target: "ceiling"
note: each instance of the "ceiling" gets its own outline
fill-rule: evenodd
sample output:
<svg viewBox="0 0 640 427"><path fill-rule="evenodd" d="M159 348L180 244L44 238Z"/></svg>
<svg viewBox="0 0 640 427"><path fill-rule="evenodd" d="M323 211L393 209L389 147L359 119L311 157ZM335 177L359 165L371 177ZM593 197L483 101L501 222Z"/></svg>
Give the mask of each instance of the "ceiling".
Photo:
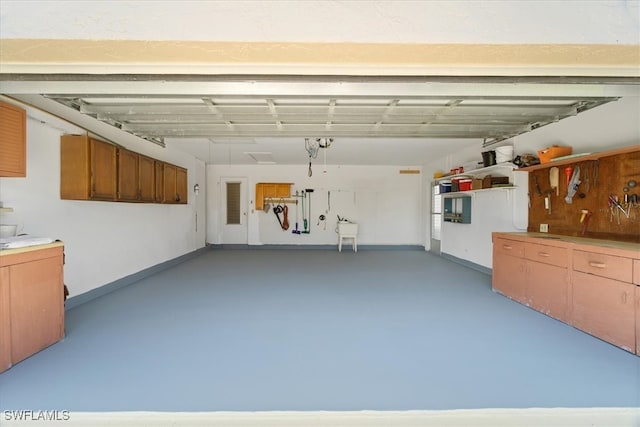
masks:
<svg viewBox="0 0 640 427"><path fill-rule="evenodd" d="M88 77L89 76L13 76L3 81L2 92L73 122L78 117L100 122L162 146L169 145L185 150L209 163L301 163L306 162L305 139L334 138L327 162L341 164L421 164L436 152L475 145L491 145L575 115L624 96L631 86L629 80L546 78L455 78L293 77L235 77L161 76Z"/></svg>

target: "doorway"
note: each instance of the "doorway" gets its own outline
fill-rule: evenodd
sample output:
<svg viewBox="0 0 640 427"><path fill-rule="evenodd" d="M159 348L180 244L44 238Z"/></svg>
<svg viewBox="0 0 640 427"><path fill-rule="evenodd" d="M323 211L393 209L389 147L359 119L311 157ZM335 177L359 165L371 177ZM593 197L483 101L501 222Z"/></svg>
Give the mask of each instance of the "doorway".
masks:
<svg viewBox="0 0 640 427"><path fill-rule="evenodd" d="M248 197L247 186L247 178L230 177L221 179L221 194L222 196L221 205L222 244L248 244L247 209L247 201Z"/></svg>
<svg viewBox="0 0 640 427"><path fill-rule="evenodd" d="M442 197L440 193L440 188L437 182L431 185L431 242L430 251L439 255L440 254L441 242L442 212Z"/></svg>

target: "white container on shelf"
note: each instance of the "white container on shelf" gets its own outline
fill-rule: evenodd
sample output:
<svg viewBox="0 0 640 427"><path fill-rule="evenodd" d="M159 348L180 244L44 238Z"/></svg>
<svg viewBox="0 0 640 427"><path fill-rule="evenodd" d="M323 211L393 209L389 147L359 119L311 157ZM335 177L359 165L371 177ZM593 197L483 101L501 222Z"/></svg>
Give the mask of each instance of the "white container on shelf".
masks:
<svg viewBox="0 0 640 427"><path fill-rule="evenodd" d="M513 146L509 145L508 146L504 146L498 147L495 148L496 156L496 163L500 163L511 162L513 159L513 153L514 149Z"/></svg>

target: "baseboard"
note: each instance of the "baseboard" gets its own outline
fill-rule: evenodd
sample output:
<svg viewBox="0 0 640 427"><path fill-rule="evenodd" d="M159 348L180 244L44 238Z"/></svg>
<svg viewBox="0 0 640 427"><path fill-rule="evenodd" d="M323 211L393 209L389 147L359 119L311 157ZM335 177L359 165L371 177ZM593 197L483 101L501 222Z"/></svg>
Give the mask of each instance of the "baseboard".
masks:
<svg viewBox="0 0 640 427"><path fill-rule="evenodd" d="M483 266L469 261L464 259L459 258L445 253L440 253L440 256L451 261L472 269L477 271L488 275L492 275L492 269Z"/></svg>
<svg viewBox="0 0 640 427"><path fill-rule="evenodd" d="M49 413L59 416L61 421L66 416L60 425L75 427L91 425L117 425L123 427L161 426L178 425L186 427L261 427L265 426L294 427L302 426L393 427L449 427L462 426L495 427L548 426L636 427L640 418L640 410L636 408L578 408L478 409L443 410L373 411L308 411L220 412L89 412L45 411L45 415ZM42 424L33 422L42 411L7 411L6 427ZM26 420L18 420L16 413L27 412ZM57 423L51 422L43 425L52 425Z"/></svg>
<svg viewBox="0 0 640 427"><path fill-rule="evenodd" d="M140 280L170 268L200 255L204 252L210 250L209 246L204 247L183 255L150 267L135 273L76 296L67 299L65 303L65 310L71 309L92 300L132 284Z"/></svg>
<svg viewBox="0 0 640 427"><path fill-rule="evenodd" d="M304 244L299 245L285 244L271 244L259 245L237 244L212 244L208 246L213 249L234 250L240 249L245 250L326 250L337 251L337 244L326 245ZM367 251L382 250L386 251L395 250L401 251L414 250L424 251L424 246L418 245L362 245L358 244L358 251ZM349 244L343 244L343 251L352 251L352 246Z"/></svg>

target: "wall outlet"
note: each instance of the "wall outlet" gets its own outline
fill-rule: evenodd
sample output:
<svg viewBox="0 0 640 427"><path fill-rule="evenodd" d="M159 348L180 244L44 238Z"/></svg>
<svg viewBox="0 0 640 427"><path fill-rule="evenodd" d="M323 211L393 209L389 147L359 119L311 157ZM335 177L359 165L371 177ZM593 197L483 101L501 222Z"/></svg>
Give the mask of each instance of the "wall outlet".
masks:
<svg viewBox="0 0 640 427"><path fill-rule="evenodd" d="M540 224L540 228L539 226L540 232L547 233L548 233L549 229L549 228L548 224Z"/></svg>

